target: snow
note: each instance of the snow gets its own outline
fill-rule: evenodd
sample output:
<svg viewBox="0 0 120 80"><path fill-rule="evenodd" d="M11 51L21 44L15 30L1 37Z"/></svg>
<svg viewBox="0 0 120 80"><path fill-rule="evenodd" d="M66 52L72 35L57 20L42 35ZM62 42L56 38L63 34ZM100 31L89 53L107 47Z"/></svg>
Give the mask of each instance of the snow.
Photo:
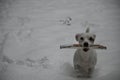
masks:
<svg viewBox="0 0 120 80"><path fill-rule="evenodd" d="M119 5L120 1L110 0L8 0L1 0L0 3L0 59L0 80L87 80L119 80L120 68L119 70L120 64L119 59L120 55L119 44L119 37L120 30L119 26L120 14ZM73 68L73 56L76 49L66 49L62 50L58 47L63 44L71 44L76 42L74 38L76 33L84 32L87 27L90 27L92 33L95 33L97 36L95 43L106 45L108 49L106 50L97 50L98 61L92 78L77 78L75 72ZM72 18L69 25L60 21L66 21L68 17Z"/></svg>

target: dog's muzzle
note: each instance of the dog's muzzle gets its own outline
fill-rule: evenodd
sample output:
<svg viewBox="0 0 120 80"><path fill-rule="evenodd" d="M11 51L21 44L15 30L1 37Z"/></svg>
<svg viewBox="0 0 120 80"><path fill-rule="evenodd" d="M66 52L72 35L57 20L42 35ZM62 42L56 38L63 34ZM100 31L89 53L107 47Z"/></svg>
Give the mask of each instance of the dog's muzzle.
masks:
<svg viewBox="0 0 120 80"><path fill-rule="evenodd" d="M83 48L83 51L86 52L90 49L89 48L85 48L87 47Z"/></svg>
<svg viewBox="0 0 120 80"><path fill-rule="evenodd" d="M87 52L89 50L89 46L88 42L84 42L83 46L83 48L84 46L83 51Z"/></svg>
<svg viewBox="0 0 120 80"><path fill-rule="evenodd" d="M89 47L89 46L88 42L84 42L83 46L85 47Z"/></svg>

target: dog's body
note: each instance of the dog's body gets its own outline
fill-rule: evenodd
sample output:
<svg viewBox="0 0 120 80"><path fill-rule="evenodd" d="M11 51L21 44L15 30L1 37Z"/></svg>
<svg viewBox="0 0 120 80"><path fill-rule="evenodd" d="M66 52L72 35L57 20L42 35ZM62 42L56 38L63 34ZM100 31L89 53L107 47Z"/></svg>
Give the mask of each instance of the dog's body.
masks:
<svg viewBox="0 0 120 80"><path fill-rule="evenodd" d="M85 77L91 76L91 74L93 71L95 67L97 60L97 55L95 50L90 47L90 45L94 44L94 42L96 35L91 33L89 33L89 27L86 31L86 33L77 34L76 37L76 39L79 43L80 44L82 45L82 48L77 49L74 55L73 64L74 62L74 69L78 72L79 72L78 76L87 76Z"/></svg>

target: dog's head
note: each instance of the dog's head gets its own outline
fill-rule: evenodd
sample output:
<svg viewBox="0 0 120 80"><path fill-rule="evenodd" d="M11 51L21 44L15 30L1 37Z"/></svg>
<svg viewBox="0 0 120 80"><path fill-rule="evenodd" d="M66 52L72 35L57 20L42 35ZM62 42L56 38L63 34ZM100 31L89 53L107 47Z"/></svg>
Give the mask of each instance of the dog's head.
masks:
<svg viewBox="0 0 120 80"><path fill-rule="evenodd" d="M82 47L85 52L87 52L89 49L90 45L94 44L94 43L96 36L95 34L91 33L89 33L89 28L88 28L85 33L80 33L76 34L75 38L77 42L78 40L79 43Z"/></svg>

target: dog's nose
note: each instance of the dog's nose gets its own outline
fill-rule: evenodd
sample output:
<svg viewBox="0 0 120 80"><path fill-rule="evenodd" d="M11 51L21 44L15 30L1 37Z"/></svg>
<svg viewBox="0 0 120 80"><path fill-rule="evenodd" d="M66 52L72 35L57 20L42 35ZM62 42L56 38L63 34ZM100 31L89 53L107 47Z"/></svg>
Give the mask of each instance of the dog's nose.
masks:
<svg viewBox="0 0 120 80"><path fill-rule="evenodd" d="M88 47L89 43L88 45L88 42L86 42L82 45L84 45L84 47Z"/></svg>

